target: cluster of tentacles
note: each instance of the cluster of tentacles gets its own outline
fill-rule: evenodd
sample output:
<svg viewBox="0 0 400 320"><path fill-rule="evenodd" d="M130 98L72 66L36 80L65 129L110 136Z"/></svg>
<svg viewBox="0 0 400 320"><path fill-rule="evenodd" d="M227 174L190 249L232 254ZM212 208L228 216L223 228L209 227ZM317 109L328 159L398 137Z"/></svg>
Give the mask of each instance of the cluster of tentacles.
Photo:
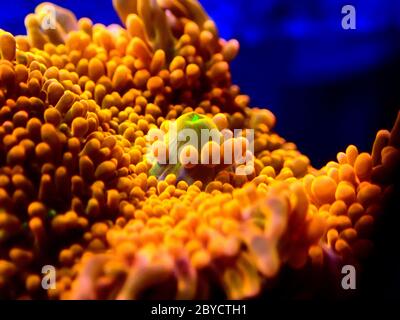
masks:
<svg viewBox="0 0 400 320"><path fill-rule="evenodd" d="M249 100L231 80L229 63L239 51L238 41L219 39L217 28L196 0L114 0L113 4L124 26L95 24L87 18L77 19L69 10L47 3L40 5L25 20L27 36L14 36L0 29L0 298L71 299L207 298L219 293L234 299L253 297L261 292L265 283L276 277L283 266L299 269L331 263L357 262L367 255L372 246L370 235L396 179L400 166L400 116L391 131L379 131L370 153L359 152L355 146L350 146L320 170L313 168L308 158L273 131L275 118L269 110L249 107ZM232 146L252 143L251 163L253 169L244 174L237 175L233 166L193 165L179 161L176 167L162 166L147 159L150 146L147 139L154 129L168 133L168 125L174 120L186 119L190 115L206 127L220 130L254 129L254 141L238 137L228 140ZM45 291L42 286L43 265L53 265L56 269L56 286ZM226 149L226 143L209 145L193 150L199 158L207 158L211 149L222 155Z"/></svg>

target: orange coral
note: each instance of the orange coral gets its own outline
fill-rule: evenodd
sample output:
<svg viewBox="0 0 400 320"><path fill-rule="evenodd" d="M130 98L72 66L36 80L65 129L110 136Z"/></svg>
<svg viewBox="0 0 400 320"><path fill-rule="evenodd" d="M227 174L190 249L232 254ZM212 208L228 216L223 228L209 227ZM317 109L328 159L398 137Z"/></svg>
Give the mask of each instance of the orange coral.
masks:
<svg viewBox="0 0 400 320"><path fill-rule="evenodd" d="M400 114L391 132L384 130L378 132L371 154L359 152L355 146L350 146L320 170L313 168L308 158L273 131L276 119L268 109L249 108L249 98L232 84L229 63L238 54L238 41L220 39L214 23L195 0L163 1L140 0L136 1L114 0L113 4L125 27L94 24L87 18L77 19L69 10L47 3L41 5L25 19L27 36L15 36L0 30L0 286L0 296L9 298L92 299L108 298L127 299L148 297L189 298L206 298L218 287L230 299L253 297L260 293L265 282L276 277L284 264L296 269L310 265L321 266L330 259L356 260L366 254L371 246L369 236L398 172L400 160ZM145 157L149 150L148 136L157 129L167 133L171 120L196 114L219 130L254 129L252 170L243 175L237 175L228 167L200 166L190 181L172 171L162 176L151 175L152 164ZM40 287L41 267L50 262L57 270L56 288L45 291ZM228 146L207 144L196 150L199 159L209 158L213 150L223 156ZM48 6L52 6L57 14L56 25L51 30L42 27ZM236 137L238 143L249 142Z"/></svg>

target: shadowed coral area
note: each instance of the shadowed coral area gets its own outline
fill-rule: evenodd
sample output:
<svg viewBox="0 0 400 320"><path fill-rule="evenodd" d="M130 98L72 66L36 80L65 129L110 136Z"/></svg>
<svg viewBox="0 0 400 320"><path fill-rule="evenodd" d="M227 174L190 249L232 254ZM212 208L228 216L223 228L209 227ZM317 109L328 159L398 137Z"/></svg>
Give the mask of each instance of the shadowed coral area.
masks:
<svg viewBox="0 0 400 320"><path fill-rule="evenodd" d="M275 117L269 110L250 107L250 100L231 80L230 63L238 53L239 42L219 38L217 27L196 0L114 0L113 5L124 26L95 24L88 18L77 19L71 11L48 3L41 4L25 20L27 36L16 36L0 30L0 208L0 296L8 298L73 299L208 298L220 294L229 299L241 299L258 296L266 284L272 283L284 265L296 270L347 262L357 264L368 254L372 246L370 235L398 176L400 157L400 116L396 119L393 129L379 131L370 153L360 152L352 145L321 169L312 168L308 158L274 131ZM149 161L146 156L151 146L147 141L152 132L164 131L167 140L158 142L159 147L167 141L169 126L174 120L182 128L227 130L254 129L254 141L241 137L229 138L218 144L207 143L197 147L189 146L179 154L178 163L172 167ZM183 161L186 151L193 151L197 158L206 159L214 152L222 157L229 150L252 143L253 151L248 155L253 169L236 175L235 166L194 164ZM55 265L57 272L55 288L43 290L41 286L42 266ZM50 9L56 12L55 26L47 27Z"/></svg>

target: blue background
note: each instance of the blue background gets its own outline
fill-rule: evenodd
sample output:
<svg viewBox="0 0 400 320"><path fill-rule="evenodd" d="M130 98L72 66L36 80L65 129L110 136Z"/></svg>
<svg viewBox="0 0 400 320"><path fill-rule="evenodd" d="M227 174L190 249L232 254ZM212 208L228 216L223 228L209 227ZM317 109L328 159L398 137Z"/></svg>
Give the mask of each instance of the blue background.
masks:
<svg viewBox="0 0 400 320"><path fill-rule="evenodd" d="M320 166L332 159L349 144L356 144L362 150L369 150L377 130L384 127L390 128L400 104L400 2L395 0L353 0L349 2L330 0L304 0L300 1L278 0L202 0L202 4L217 24L224 38L237 38L241 44L241 52L232 65L234 81L252 98L252 105L270 108L278 118L277 131L286 138L296 143L302 152L309 155L314 165ZM53 1L72 10L79 17L89 16L93 21L108 24L119 21L112 8L111 0L84 1L80 0ZM0 27L16 34L25 34L23 22L25 15L33 11L35 6L42 1L14 0L1 3ZM355 5L357 16L357 30L343 30L341 26L341 7L346 4Z"/></svg>

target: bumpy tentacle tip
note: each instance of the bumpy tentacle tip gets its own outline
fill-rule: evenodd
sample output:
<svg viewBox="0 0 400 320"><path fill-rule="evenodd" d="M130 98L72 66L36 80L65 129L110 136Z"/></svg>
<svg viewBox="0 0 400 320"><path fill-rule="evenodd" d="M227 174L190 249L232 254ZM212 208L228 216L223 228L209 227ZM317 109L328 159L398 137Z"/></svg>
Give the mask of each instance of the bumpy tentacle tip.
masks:
<svg viewBox="0 0 400 320"><path fill-rule="evenodd" d="M15 37L11 34L0 29L0 55L1 59L4 59L10 61L14 61L16 54L16 41Z"/></svg>
<svg viewBox="0 0 400 320"><path fill-rule="evenodd" d="M127 19L130 13L131 14L137 14L137 5L138 1L136 0L112 0L112 2L113 6L119 17L122 23L127 23Z"/></svg>
<svg viewBox="0 0 400 320"><path fill-rule="evenodd" d="M74 13L67 9L57 5L50 2L45 2L38 5L35 9L35 13L41 18L40 21L42 21L42 26L46 26L46 22L55 22L60 25L63 31L67 33L73 31L78 30L78 21ZM52 26L48 26L50 30ZM51 21L45 21L49 19Z"/></svg>

